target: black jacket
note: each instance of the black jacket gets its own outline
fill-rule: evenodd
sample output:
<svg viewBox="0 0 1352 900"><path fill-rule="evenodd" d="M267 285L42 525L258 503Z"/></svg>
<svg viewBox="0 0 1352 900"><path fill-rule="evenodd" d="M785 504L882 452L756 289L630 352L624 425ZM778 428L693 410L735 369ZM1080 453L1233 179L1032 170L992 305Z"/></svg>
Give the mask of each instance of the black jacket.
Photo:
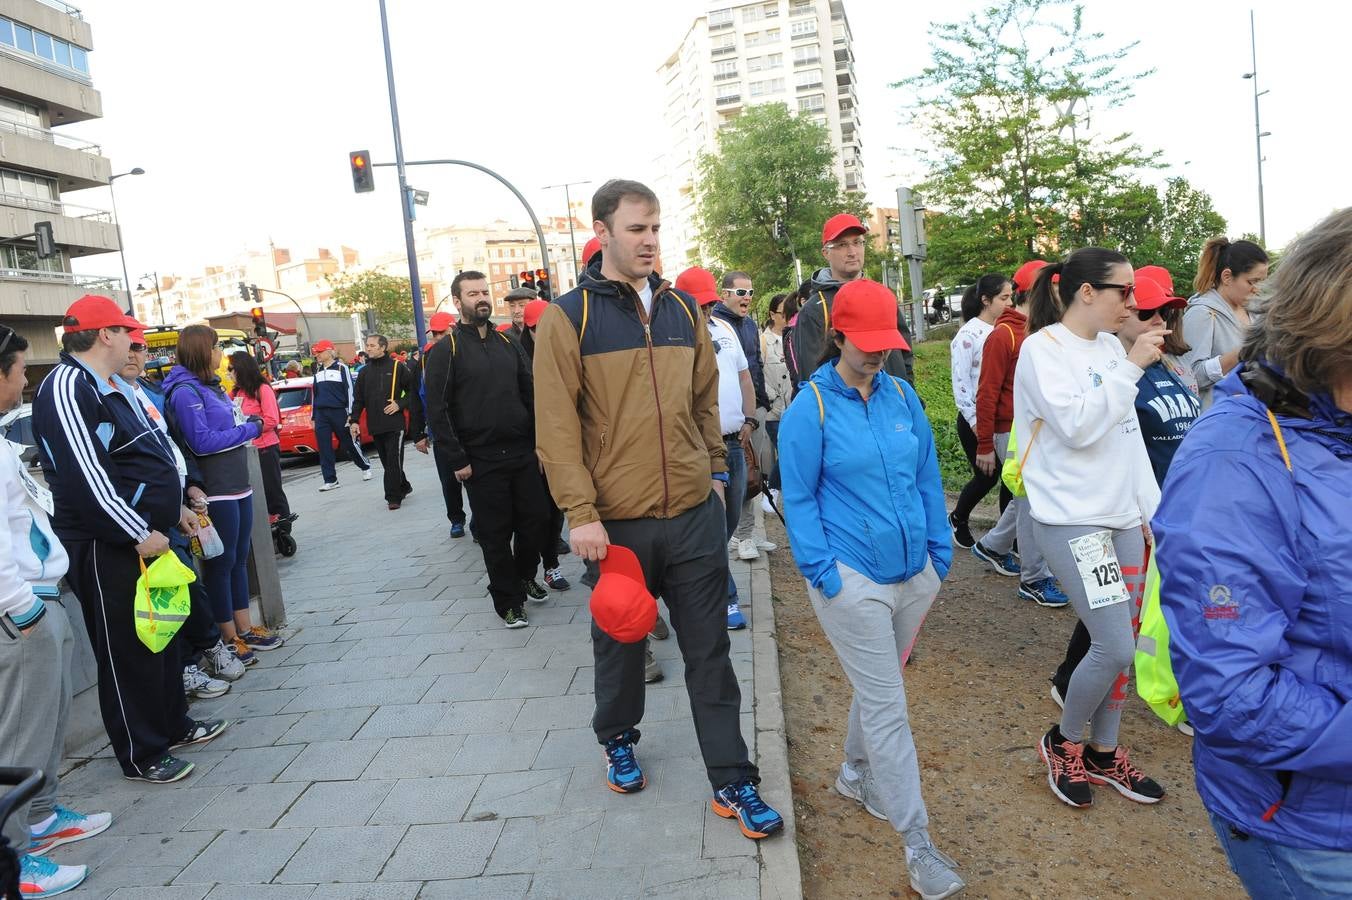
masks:
<svg viewBox="0 0 1352 900"><path fill-rule="evenodd" d="M368 362L358 374L354 390L354 400L349 419L350 423L358 423L362 412L366 411L368 431L373 435L405 431L415 439L421 436L423 429L423 412L418 396L416 379L406 364L398 362L388 353L378 359ZM392 399L399 405L399 411L393 415L385 413L384 408ZM409 415L406 423L405 412Z"/></svg>
<svg viewBox="0 0 1352 900"><path fill-rule="evenodd" d="M829 268L822 268L800 287L800 296L804 297L791 337L793 365L797 370L793 378L793 389L796 396L800 380L806 381L818 367L827 348L831 329L830 314L835 295L842 283L833 279ZM912 350L894 350L885 358L883 370L914 384ZM898 328L908 344L914 344L903 311L898 307ZM786 358L791 356L786 349Z"/></svg>
<svg viewBox="0 0 1352 900"><path fill-rule="evenodd" d="M534 393L530 362L519 344L506 333L490 329L482 338L477 327L459 322L429 353L427 391L430 408L433 394L440 394L445 413L439 412L436 422L429 422L435 441L445 443L451 463L458 469L468 465L514 460L532 454L535 448Z"/></svg>

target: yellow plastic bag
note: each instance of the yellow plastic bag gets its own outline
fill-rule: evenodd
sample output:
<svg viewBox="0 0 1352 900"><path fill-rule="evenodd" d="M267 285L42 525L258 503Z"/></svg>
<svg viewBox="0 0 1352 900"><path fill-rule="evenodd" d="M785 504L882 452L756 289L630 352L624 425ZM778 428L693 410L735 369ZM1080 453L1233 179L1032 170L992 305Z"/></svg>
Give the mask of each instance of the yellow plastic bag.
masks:
<svg viewBox="0 0 1352 900"><path fill-rule="evenodd" d="M195 572L183 564L173 552L166 552L147 565L144 559L139 560L141 574L136 583L134 603L134 622L138 638L154 653L163 651L187 619L191 608L191 602L188 585L196 580Z"/></svg>
<svg viewBox="0 0 1352 900"><path fill-rule="evenodd" d="M1042 420L1035 420L1032 436L1021 458L1018 452L1017 436L1012 424L1005 459L1001 468L1001 480L1013 496L1022 497L1026 495L1026 490L1023 482L1022 473L1033 444L1042 425Z"/></svg>
<svg viewBox="0 0 1352 900"><path fill-rule="evenodd" d="M1152 556L1147 573L1143 605L1140 616L1140 628L1134 660L1137 693L1166 724L1174 726L1188 717L1181 701L1179 687L1172 670L1169 652L1170 634L1160 604L1160 575L1155 557Z"/></svg>

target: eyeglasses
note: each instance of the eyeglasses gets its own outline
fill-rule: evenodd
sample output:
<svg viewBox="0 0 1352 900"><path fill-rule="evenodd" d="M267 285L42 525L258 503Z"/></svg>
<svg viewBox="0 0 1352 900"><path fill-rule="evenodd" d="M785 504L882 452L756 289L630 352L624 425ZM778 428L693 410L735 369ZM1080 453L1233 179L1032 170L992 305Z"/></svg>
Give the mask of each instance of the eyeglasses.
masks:
<svg viewBox="0 0 1352 900"><path fill-rule="evenodd" d="M865 240L861 238L844 241L837 241L829 242L825 244L826 249L862 249L865 245Z"/></svg>
<svg viewBox="0 0 1352 900"><path fill-rule="evenodd" d="M1105 283L1090 283L1091 287L1097 290L1116 289L1122 291L1122 297L1124 301L1128 300L1134 295L1135 285L1131 284Z"/></svg>
<svg viewBox="0 0 1352 900"><path fill-rule="evenodd" d="M736 289L727 288L726 291L738 297L752 297L754 294L754 288Z"/></svg>

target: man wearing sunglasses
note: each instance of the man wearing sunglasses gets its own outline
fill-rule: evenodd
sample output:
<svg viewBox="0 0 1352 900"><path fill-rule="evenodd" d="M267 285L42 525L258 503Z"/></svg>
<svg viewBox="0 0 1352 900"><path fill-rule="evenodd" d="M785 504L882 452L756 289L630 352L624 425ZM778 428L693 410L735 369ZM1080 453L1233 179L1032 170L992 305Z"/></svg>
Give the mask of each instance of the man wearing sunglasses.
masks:
<svg viewBox="0 0 1352 900"><path fill-rule="evenodd" d="M820 365L825 351L832 346L831 308L836 292L842 284L863 277L868 228L855 215L842 213L829 218L823 228L822 239L823 255L828 265L820 269L800 287L801 307L792 335L791 345L794 373L794 394L799 382L807 380ZM891 351L884 362L884 371L913 383L911 333L899 305L898 312L898 327L907 343L905 349Z"/></svg>

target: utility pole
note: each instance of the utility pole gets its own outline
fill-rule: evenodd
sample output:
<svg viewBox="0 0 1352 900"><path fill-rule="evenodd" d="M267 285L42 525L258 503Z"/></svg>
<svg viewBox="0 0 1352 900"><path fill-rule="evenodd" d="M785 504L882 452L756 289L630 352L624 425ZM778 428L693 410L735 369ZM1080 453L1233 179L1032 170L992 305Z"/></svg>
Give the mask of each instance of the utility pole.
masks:
<svg viewBox="0 0 1352 900"><path fill-rule="evenodd" d="M381 25L398 176L400 208L404 226L408 266L412 295L415 330L415 340L419 345L425 338L426 330L413 227L412 192L406 180L404 156L398 112L386 7L386 0L379 0Z"/></svg>
<svg viewBox="0 0 1352 900"><path fill-rule="evenodd" d="M546 186L542 189L549 189L561 187L565 190L565 198L567 206L567 212L573 267L572 271L575 275L578 270L577 252L573 222L573 215L571 207L570 187L592 183L590 181L580 181ZM548 260L544 264L548 269Z"/></svg>
<svg viewBox="0 0 1352 900"><path fill-rule="evenodd" d="M1256 56L1256 34L1253 9L1250 13L1251 36L1252 70L1241 77L1252 80L1254 96L1254 121L1256 146L1259 225L1260 241L1266 246L1264 189L1263 180L1263 161L1262 139L1272 133L1261 130L1259 98L1269 92L1265 90L1259 91Z"/></svg>
<svg viewBox="0 0 1352 900"><path fill-rule="evenodd" d="M911 325L916 342L922 341L927 330L923 294L923 280L921 263L927 255L923 216L925 208L916 194L910 188L902 186L897 189L899 226L902 256L906 257L910 280L912 303L912 318Z"/></svg>

